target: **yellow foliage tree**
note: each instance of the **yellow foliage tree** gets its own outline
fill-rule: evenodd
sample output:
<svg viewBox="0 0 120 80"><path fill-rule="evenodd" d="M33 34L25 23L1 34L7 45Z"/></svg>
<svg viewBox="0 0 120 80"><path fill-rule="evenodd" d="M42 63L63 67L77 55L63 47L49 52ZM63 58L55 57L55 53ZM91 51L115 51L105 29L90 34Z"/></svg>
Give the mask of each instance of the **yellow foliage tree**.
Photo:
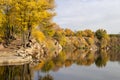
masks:
<svg viewBox="0 0 120 80"><path fill-rule="evenodd" d="M52 11L54 8L54 0L0 0L0 11L3 13L0 13L0 26L1 24L1 14L5 15L6 22L4 22L4 27L5 25L4 29L5 27L4 33L6 33L5 37L7 41L8 39L9 41L10 36L10 32L13 31L13 27L16 27L17 31L20 31L18 32L22 33L22 39L23 43L21 44L26 45L26 41L28 41L31 37L32 31L35 31L31 29L35 28L33 27L40 26L45 26L51 23L51 20L54 15L54 12ZM38 33L38 32L39 31L35 32Z"/></svg>
<svg viewBox="0 0 120 80"><path fill-rule="evenodd" d="M18 25L19 23L20 25L22 28L21 28L23 32L23 42L25 42L26 38L25 40L26 36L28 41L31 37L31 35L32 29L33 29L35 25L42 25L47 23L51 19L53 15L50 11L50 9L54 8L52 7L51 6L51 5L49 1L50 0L36 0L38 1L34 0L28 0L30 1L26 0L21 0L23 1L19 0L16 0L17 4L16 2L15 8L15 12L18 14L20 14L16 16L16 20L14 21L17 21ZM26 33L28 34L25 34Z"/></svg>

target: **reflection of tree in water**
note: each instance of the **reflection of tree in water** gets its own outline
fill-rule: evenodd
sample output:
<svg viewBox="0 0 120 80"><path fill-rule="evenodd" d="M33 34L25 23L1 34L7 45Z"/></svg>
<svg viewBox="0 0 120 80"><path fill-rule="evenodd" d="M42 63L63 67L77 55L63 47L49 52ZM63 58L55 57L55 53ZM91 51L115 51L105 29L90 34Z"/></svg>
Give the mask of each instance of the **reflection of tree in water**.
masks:
<svg viewBox="0 0 120 80"><path fill-rule="evenodd" d="M110 56L110 61L116 61L120 62L120 49L110 49L108 52Z"/></svg>
<svg viewBox="0 0 120 80"><path fill-rule="evenodd" d="M109 56L106 52L106 50L100 50L99 53L99 55L95 61L96 66L99 67L105 67L107 63L107 61L108 61L110 57Z"/></svg>
<svg viewBox="0 0 120 80"><path fill-rule="evenodd" d="M109 59L112 61L120 61L120 54L118 53L114 53L111 51L101 50L97 53L91 51L87 51L81 50L83 51L78 50L77 51L71 52L64 52L60 53L57 57L52 58L46 61L45 61L37 66L42 70L40 71L47 73L45 72L49 73L50 70L57 71L61 68L64 67L69 67L73 64L82 65L89 66L94 63L95 63L97 67L104 67L106 66ZM12 66L0 67L0 80L31 80L31 73L29 65L22 65L20 66ZM41 80L53 80L53 77L48 74L44 75L46 76L42 76L38 79ZM120 62L119 63L120 65ZM38 71L38 68L37 69Z"/></svg>
<svg viewBox="0 0 120 80"><path fill-rule="evenodd" d="M64 63L65 67L70 67L73 63L73 61L69 59L65 60L65 65Z"/></svg>
<svg viewBox="0 0 120 80"><path fill-rule="evenodd" d="M94 58L95 60L94 56L95 58L95 54L90 51L88 51L85 55L84 53L80 55L78 59L76 61L77 65L82 65L89 66L94 63Z"/></svg>
<svg viewBox="0 0 120 80"><path fill-rule="evenodd" d="M22 65L20 66L6 66L0 67L0 80L31 80L31 73L29 65Z"/></svg>
<svg viewBox="0 0 120 80"><path fill-rule="evenodd" d="M65 52L61 52L58 56L52 59L54 63L55 66L58 67L62 67L64 65L66 58L66 56Z"/></svg>
<svg viewBox="0 0 120 80"><path fill-rule="evenodd" d="M44 64L41 69L42 72L49 72L50 70L54 71L58 71L60 68L65 67L69 67L73 65L71 64L76 64L82 66L80 65L89 66L95 63L97 67L105 67L110 57L108 53L107 54L106 50L102 49L102 50L97 51L99 52L95 52L87 50L77 50L72 52L68 51L70 52L64 52L64 51L57 56L44 62Z"/></svg>
<svg viewBox="0 0 120 80"><path fill-rule="evenodd" d="M45 61L44 65L41 69L41 71L46 73L46 72L48 73L44 76L41 76L39 80L53 80L54 78L52 76L48 75L49 71L58 71L60 68L65 67L69 67L73 65L71 64L76 64L80 66L89 66L95 63L96 66L100 68L104 67L106 66L108 61L111 59L111 55L110 53L108 54L109 51L107 51L104 49L98 51L96 52L91 51L87 50L89 51L85 50L86 51L82 50L77 50L72 52L68 51L70 52L63 52L58 55L58 56L46 61ZM117 55L113 53L112 55Z"/></svg>
<svg viewBox="0 0 120 80"><path fill-rule="evenodd" d="M39 78L39 80L54 80L52 76L48 74L44 76L45 77L41 76Z"/></svg>
<svg viewBox="0 0 120 80"><path fill-rule="evenodd" d="M108 52L110 55L110 61L120 61L120 35L116 35L118 34L114 35L110 35L111 39L110 38L110 43L109 44L110 48Z"/></svg>
<svg viewBox="0 0 120 80"><path fill-rule="evenodd" d="M47 60L49 61L46 61L41 70L43 72L49 72L54 66L54 64L52 60Z"/></svg>

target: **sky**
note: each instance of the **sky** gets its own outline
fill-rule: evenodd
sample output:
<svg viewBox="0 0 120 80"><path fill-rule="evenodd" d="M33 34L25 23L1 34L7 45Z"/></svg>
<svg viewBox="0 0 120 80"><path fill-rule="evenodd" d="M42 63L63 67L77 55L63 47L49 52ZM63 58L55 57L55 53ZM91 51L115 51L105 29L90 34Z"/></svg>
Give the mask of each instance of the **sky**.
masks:
<svg viewBox="0 0 120 80"><path fill-rule="evenodd" d="M120 0L55 0L56 7L55 10L55 12L58 14L54 17L53 21L55 22L63 28L69 28L73 30L74 31L81 30L90 29L94 31L96 31L98 29L103 29L107 30L108 33L119 33L120 31Z"/></svg>

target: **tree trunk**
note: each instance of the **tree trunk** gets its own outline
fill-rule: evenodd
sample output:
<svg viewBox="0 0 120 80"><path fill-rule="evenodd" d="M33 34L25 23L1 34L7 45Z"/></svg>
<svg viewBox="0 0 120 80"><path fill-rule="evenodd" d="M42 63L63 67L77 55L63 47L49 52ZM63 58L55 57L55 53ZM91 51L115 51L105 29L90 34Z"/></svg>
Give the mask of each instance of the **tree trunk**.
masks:
<svg viewBox="0 0 120 80"><path fill-rule="evenodd" d="M6 43L7 47L10 42L10 29L8 24L7 26L6 24L4 33L5 35L5 45Z"/></svg>
<svg viewBox="0 0 120 80"><path fill-rule="evenodd" d="M28 40L28 42L31 38L31 36L32 28L30 24L28 24L28 38L27 36Z"/></svg>

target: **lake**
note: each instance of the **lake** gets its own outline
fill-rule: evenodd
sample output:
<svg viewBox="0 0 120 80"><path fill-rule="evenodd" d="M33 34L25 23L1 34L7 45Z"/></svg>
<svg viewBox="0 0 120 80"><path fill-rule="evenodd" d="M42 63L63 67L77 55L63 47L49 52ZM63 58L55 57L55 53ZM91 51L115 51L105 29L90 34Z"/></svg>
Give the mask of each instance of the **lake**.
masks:
<svg viewBox="0 0 120 80"><path fill-rule="evenodd" d="M49 58L45 60L47 61L42 62L37 65L33 67L29 67L31 66L28 64L16 66L1 66L0 69L0 80L120 80L120 75L119 77L120 71L120 54L119 52L113 53L115 51L110 51L102 50L95 52L82 50L78 50L76 51L63 51L57 56L53 58Z"/></svg>

